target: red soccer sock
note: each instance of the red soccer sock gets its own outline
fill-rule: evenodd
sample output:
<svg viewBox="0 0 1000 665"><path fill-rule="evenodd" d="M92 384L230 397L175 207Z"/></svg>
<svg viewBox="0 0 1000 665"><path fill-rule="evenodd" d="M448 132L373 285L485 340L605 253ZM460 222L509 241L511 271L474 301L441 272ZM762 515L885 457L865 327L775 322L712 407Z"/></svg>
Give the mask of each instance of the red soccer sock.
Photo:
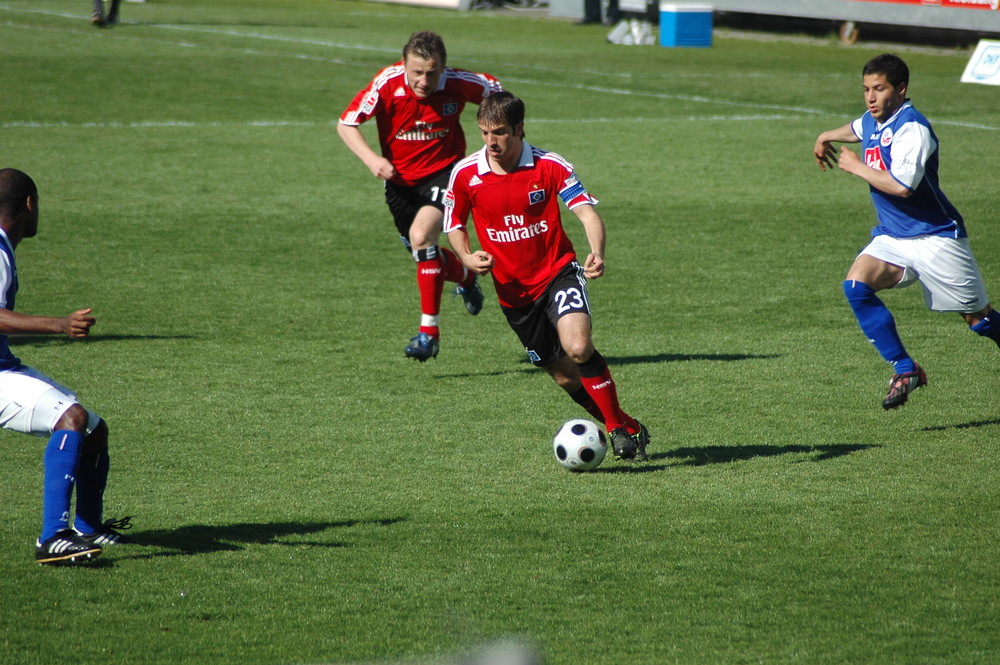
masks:
<svg viewBox="0 0 1000 665"><path fill-rule="evenodd" d="M596 350L589 360L579 365L581 373L581 380L584 388L597 406L604 417L604 423L608 432L620 427L624 426L630 434L638 432L639 428L635 420L623 411L618 400L616 385L605 361Z"/></svg>
<svg viewBox="0 0 1000 665"><path fill-rule="evenodd" d="M438 320L443 289L444 281L442 266L442 260L436 256L433 258L417 262L417 283L420 293L422 317L420 331L436 338L440 335L438 325Z"/></svg>
<svg viewBox="0 0 1000 665"><path fill-rule="evenodd" d="M439 254L443 260L444 280L461 284L466 287L471 284L474 274L465 267L454 252L445 248L439 248Z"/></svg>

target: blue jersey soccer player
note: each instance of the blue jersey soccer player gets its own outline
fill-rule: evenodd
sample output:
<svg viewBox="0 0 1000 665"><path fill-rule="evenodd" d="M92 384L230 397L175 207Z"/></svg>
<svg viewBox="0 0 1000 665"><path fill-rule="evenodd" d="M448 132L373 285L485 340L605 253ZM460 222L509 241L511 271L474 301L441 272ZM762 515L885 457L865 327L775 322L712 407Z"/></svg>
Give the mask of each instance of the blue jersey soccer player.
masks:
<svg viewBox="0 0 1000 665"><path fill-rule="evenodd" d="M981 274L969 247L964 219L941 191L938 180L938 140L928 120L916 110L907 96L910 71L904 61L893 54L883 54L869 61L863 68L862 80L867 112L855 121L818 135L813 153L821 169L833 168L835 159L839 168L868 182L878 221L870 242L855 259L844 281L844 292L863 332L894 369L889 391L882 404L886 410L904 405L912 391L928 383L925 372L908 354L897 331L893 316L875 293L886 288L905 287L918 280L922 286L926 305L932 310L959 312L973 331L1000 344L1000 318L990 304ZM843 145L838 157L833 143L862 143L863 158Z"/></svg>
<svg viewBox="0 0 1000 665"><path fill-rule="evenodd" d="M108 427L99 416L81 406L69 390L32 368L24 365L10 352L8 334L64 334L71 338L85 338L95 321L90 309L78 310L65 317L35 316L14 312L18 281L14 250L22 239L36 236L38 221L38 193L34 181L20 170L0 168L0 425L6 429L48 438L44 459L44 475L42 532L36 545L36 561L40 564L74 563L86 561L100 555L103 545L115 545L129 540L114 529L129 528L129 518L102 523L103 497L109 472ZM70 504L75 485L76 510L74 523L70 526Z"/></svg>

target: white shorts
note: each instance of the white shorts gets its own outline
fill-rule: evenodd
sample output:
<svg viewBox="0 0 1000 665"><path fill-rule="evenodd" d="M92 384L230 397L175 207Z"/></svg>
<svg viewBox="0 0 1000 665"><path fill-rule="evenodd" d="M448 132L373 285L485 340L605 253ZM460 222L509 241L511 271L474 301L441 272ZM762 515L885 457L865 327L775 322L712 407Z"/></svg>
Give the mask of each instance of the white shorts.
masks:
<svg viewBox="0 0 1000 665"><path fill-rule="evenodd" d="M979 311L986 307L989 301L980 271L969 246L968 239L958 239L939 236L920 236L912 238L896 238L885 235L878 235L860 253L903 268L904 275L894 288L903 288L919 280L922 287L926 306L933 311L971 313Z"/></svg>
<svg viewBox="0 0 1000 665"><path fill-rule="evenodd" d="M70 407L79 403L76 397L70 390L29 366L19 370L0 371L0 427L10 430L46 438L51 435L57 422ZM87 433L91 433L101 419L98 415L88 410L89 419Z"/></svg>

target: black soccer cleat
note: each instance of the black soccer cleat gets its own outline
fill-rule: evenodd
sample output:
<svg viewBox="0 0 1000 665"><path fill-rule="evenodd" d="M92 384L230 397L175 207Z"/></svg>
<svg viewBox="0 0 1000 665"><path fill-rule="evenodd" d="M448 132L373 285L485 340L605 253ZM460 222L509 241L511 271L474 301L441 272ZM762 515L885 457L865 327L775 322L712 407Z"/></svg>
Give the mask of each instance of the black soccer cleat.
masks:
<svg viewBox="0 0 1000 665"><path fill-rule="evenodd" d="M619 427L612 430L609 434L609 438L611 442L614 456L619 459L628 460L635 459L637 452L637 443L633 436L629 434L625 427Z"/></svg>
<svg viewBox="0 0 1000 665"><path fill-rule="evenodd" d="M41 542L36 543L36 562L41 565L52 564L68 564L83 563L97 558L102 552L102 548L98 545L84 540L71 529L65 529L58 532L43 543Z"/></svg>
<svg viewBox="0 0 1000 665"><path fill-rule="evenodd" d="M84 534L77 531L77 535L83 540L89 543L103 547L124 544L129 544L134 542L131 538L119 532L132 528L131 519L131 515L117 520L109 520L103 523L95 532L88 534Z"/></svg>
<svg viewBox="0 0 1000 665"><path fill-rule="evenodd" d="M883 399L882 405L885 410L895 409L907 403L909 394L918 388L927 385L928 381L925 371L917 363L915 371L901 374L894 374L890 381L890 388L887 396Z"/></svg>
<svg viewBox="0 0 1000 665"><path fill-rule="evenodd" d="M640 461L648 461L648 456L646 452L646 448L650 440L650 435L646 427L640 422L636 420L636 423L639 427L639 431L631 436L635 443L636 447L636 451L635 458Z"/></svg>
<svg viewBox="0 0 1000 665"><path fill-rule="evenodd" d="M424 362L430 358L436 358L439 351L439 342L432 336L422 332L410 340L404 351L404 355L420 362Z"/></svg>
<svg viewBox="0 0 1000 665"><path fill-rule="evenodd" d="M473 316L478 315L482 310L484 303L484 295L478 281L478 276L473 275L473 282L467 287L458 284L454 291L454 295L461 295L467 310Z"/></svg>

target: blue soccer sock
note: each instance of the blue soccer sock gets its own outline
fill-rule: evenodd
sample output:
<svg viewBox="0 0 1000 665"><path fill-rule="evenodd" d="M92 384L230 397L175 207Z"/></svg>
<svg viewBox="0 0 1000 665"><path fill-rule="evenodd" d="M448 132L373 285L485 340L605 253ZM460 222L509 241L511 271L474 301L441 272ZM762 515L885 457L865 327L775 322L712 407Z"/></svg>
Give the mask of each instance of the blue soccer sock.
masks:
<svg viewBox="0 0 1000 665"><path fill-rule="evenodd" d="M43 514L41 540L43 542L54 536L57 532L68 528L71 502L80 450L84 437L82 433L69 430L56 430L50 437L44 455Z"/></svg>
<svg viewBox="0 0 1000 665"><path fill-rule="evenodd" d="M77 470L75 527L80 533L89 534L98 530L102 526L103 506L103 497L107 482L110 465L110 457L107 447L97 451L85 451L81 453Z"/></svg>
<svg viewBox="0 0 1000 665"><path fill-rule="evenodd" d="M884 359L894 366L895 373L907 373L916 371L915 364L906 351L898 334L893 316L869 285L855 280L847 280L843 283L844 292L862 330Z"/></svg>
<svg viewBox="0 0 1000 665"><path fill-rule="evenodd" d="M996 342L1000 347L1000 316L994 309L990 309L990 311L980 322L973 326L970 326L970 329L980 335L991 339Z"/></svg>

